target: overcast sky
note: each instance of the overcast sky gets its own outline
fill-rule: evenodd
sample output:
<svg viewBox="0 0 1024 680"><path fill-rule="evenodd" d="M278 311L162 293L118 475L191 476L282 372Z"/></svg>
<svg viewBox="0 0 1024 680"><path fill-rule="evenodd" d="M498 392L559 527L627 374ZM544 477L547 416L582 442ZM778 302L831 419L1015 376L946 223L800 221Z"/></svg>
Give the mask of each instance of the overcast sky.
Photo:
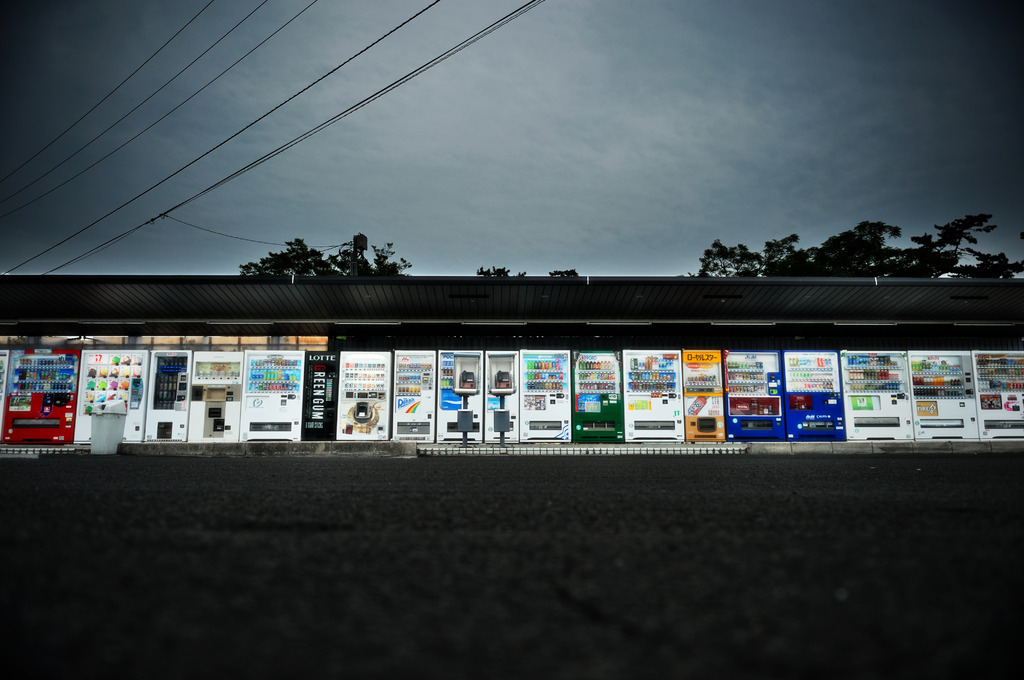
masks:
<svg viewBox="0 0 1024 680"><path fill-rule="evenodd" d="M697 272L701 252L716 238L760 249L765 241L797 233L804 248L868 219L899 225L907 238L970 213L991 213L999 229L981 242L982 249L1022 257L1024 220L1024 65L1019 14L1009 2L890 0L548 0L511 23L278 156L170 213L171 217L223 234L279 244L298 236L314 247L340 244L359 231L412 262L411 275L473 275L479 267L499 266L540 276L571 267L583 275L676 275ZM32 183L135 107L261 4L261 0L216 0L139 72L59 140L0 183L0 235L0 273L96 223L13 273L237 274L239 265L284 247L220 236L165 218L148 222L366 98L522 5L525 0L445 0L234 139L105 219L113 211L198 158L430 4L430 0L321 0L200 94L109 158L35 202L21 207L89 166L162 117L308 5L311 0L269 0L209 53L115 127L37 182ZM0 177L11 173L93 107L203 8L210 0L54 0L6 6L0 26L0 70L3 93ZM139 225L146 225L101 251L66 267L60 266Z"/></svg>

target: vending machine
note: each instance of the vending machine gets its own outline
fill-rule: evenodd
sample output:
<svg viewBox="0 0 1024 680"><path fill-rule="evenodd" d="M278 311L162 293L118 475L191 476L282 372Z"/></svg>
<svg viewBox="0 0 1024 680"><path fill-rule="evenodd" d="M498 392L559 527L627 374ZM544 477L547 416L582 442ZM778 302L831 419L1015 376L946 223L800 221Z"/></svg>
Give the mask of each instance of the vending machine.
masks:
<svg viewBox="0 0 1024 680"><path fill-rule="evenodd" d="M75 426L75 441L81 443L91 442L92 437L92 414L102 410L107 402L115 400L124 401L127 410L123 441L130 442L141 442L145 439L146 387L149 382L149 351L132 351L83 352L78 398L78 413Z"/></svg>
<svg viewBox="0 0 1024 680"><path fill-rule="evenodd" d="M75 405L78 386L80 350L24 349L10 351L3 439L4 443L39 442L64 444L74 442Z"/></svg>
<svg viewBox="0 0 1024 680"><path fill-rule="evenodd" d="M572 441L584 443L603 442L623 442L625 438L625 422L622 389L621 371L622 367L621 352L605 351L573 351L572 356L574 407L572 417Z"/></svg>
<svg viewBox="0 0 1024 680"><path fill-rule="evenodd" d="M434 425L435 421L434 415L437 404L436 394L437 376L437 354L433 351L395 351L394 359L393 439L400 441L434 442L435 437Z"/></svg>
<svg viewBox="0 0 1024 680"><path fill-rule="evenodd" d="M661 440L682 441L685 437L684 419L682 415L683 403L680 356L680 350L623 350L624 372L624 401L625 441Z"/></svg>
<svg viewBox="0 0 1024 680"><path fill-rule="evenodd" d="M0 428L2 428L4 423L4 414L6 410L7 371L9 360L9 350L4 349L0 349L0 410Z"/></svg>
<svg viewBox="0 0 1024 680"><path fill-rule="evenodd" d="M1024 352L992 352L975 350L973 354L976 380L980 436L981 440L1001 438L1024 438Z"/></svg>
<svg viewBox="0 0 1024 680"><path fill-rule="evenodd" d="M338 441L359 440L387 440L390 436L390 416L391 352L348 351L340 353L340 384L338 400L337 435Z"/></svg>
<svg viewBox="0 0 1024 680"><path fill-rule="evenodd" d="M722 352L715 350L684 350L682 367L684 391L685 425L685 437L687 441L726 441L724 409L724 385L722 377Z"/></svg>
<svg viewBox="0 0 1024 680"><path fill-rule="evenodd" d="M191 378L191 401L189 412L188 441L197 442L204 441L237 442L240 438L242 394L242 372L243 352L194 351Z"/></svg>
<svg viewBox="0 0 1024 680"><path fill-rule="evenodd" d="M520 350L520 371L519 398L520 420L519 437L521 442L538 441L569 441L572 410L570 383L570 354L568 350Z"/></svg>
<svg viewBox="0 0 1024 680"><path fill-rule="evenodd" d="M519 402L515 394L519 386L518 373L519 351L486 351L485 358L486 392L484 418L484 441L492 443L502 441L516 443L519 439ZM506 428L502 437L502 427Z"/></svg>
<svg viewBox="0 0 1024 680"><path fill-rule="evenodd" d="M151 353L150 361L148 406L145 418L145 441L186 441L188 433L190 392L190 376L191 350L166 351L156 350Z"/></svg>
<svg viewBox="0 0 1024 680"><path fill-rule="evenodd" d="M841 350L846 430L847 440L887 439L912 440L914 431L909 372L906 351L861 351Z"/></svg>
<svg viewBox="0 0 1024 680"><path fill-rule="evenodd" d="M839 356L835 351L784 351L783 356L785 375L785 423L788 440L801 441L832 440L845 440L844 407L842 400L842 393Z"/></svg>
<svg viewBox="0 0 1024 680"><path fill-rule="evenodd" d="M915 418L915 439L979 439L976 395L971 351L912 351L908 353Z"/></svg>
<svg viewBox="0 0 1024 680"><path fill-rule="evenodd" d="M301 436L303 368L305 352L300 350L266 351L247 350L245 354L241 434L241 441L264 440L300 441Z"/></svg>
<svg viewBox="0 0 1024 680"><path fill-rule="evenodd" d="M301 437L302 441L334 441L337 433L337 419L340 353L336 352L307 351L304 360L304 368Z"/></svg>
<svg viewBox="0 0 1024 680"><path fill-rule="evenodd" d="M786 437L783 413L783 385L780 354L774 351L736 351L724 350L723 355L725 367L726 421L726 436L729 441L784 441Z"/></svg>
<svg viewBox="0 0 1024 680"><path fill-rule="evenodd" d="M439 392L436 415L437 442L456 441L463 441L463 432L459 430L459 411L466 410L471 412L472 428L468 432L467 441L479 443L483 442L483 430L482 426L484 405L483 390L479 388L480 375L456 375L456 356L475 360L482 371L483 353L479 350L442 350L438 352L439 374ZM455 392L459 385L469 386L472 381L477 385L476 394L467 394L467 408L463 410L463 397Z"/></svg>

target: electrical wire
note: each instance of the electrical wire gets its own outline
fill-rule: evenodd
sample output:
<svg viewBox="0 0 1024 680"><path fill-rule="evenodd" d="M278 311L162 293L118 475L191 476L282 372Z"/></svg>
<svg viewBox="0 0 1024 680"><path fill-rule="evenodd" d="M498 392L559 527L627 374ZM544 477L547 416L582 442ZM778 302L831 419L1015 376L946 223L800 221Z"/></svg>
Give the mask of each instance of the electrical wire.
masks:
<svg viewBox="0 0 1024 680"><path fill-rule="evenodd" d="M244 23L270 0L262 0L261 3L178 72L109 126L51 168L12 193L1 199L0 203L4 203L49 175L86 149L144 105L168 86ZM53 189L7 213L0 215L1 219L33 203L66 183L64 182ZM111 155L111 153L96 162L100 162ZM72 179L83 173L78 173ZM116 151L125 145L122 144ZM95 163L86 169L93 167Z"/></svg>
<svg viewBox="0 0 1024 680"><path fill-rule="evenodd" d="M175 39L181 33L199 17L215 0L211 0L181 28L137 68L66 129L29 158L0 179L1 184L37 157L60 139L101 105L124 85Z"/></svg>
<svg viewBox="0 0 1024 680"><path fill-rule="evenodd" d="M337 71L438 4L442 0L433 0L431 3L347 59L330 71L274 107L269 111L166 177L70 235L2 273L8 274L64 244L146 195L226 144L276 111ZM45 273L50 273L83 258L79 257ZM97 247L102 249L121 237L119 236ZM146 224L154 222L155 218L125 233L132 233Z"/></svg>
<svg viewBox="0 0 1024 680"><path fill-rule="evenodd" d="M546 0L530 0L524 4L480 31L354 105L261 157L235 172L151 219L115 237L86 253L45 272L49 274L77 262L146 226L237 178L307 139L441 63L542 4ZM260 120L256 121L160 182L107 215L108 216L165 182ZM81 233L106 217L106 215L60 242L11 269L8 273L39 257ZM436 1L342 64L347 63L399 28L430 8ZM261 119L300 94L300 92L265 114ZM305 89L314 86L321 78Z"/></svg>
<svg viewBox="0 0 1024 680"><path fill-rule="evenodd" d="M168 215L162 215L166 218L187 226L206 232L227 238L265 245L280 246L288 247L288 243L273 242L248 238L224 233L217 231ZM344 244L334 244L323 246L309 246L310 249L322 252L343 246Z"/></svg>

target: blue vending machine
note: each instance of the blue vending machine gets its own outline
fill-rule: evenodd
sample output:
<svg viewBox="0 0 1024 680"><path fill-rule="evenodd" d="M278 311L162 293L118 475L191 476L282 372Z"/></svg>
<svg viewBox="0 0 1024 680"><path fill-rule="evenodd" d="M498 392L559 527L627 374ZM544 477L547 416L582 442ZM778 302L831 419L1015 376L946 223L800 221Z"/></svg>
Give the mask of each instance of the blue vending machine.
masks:
<svg viewBox="0 0 1024 680"><path fill-rule="evenodd" d="M783 356L785 375L785 422L788 441L846 440L841 383L839 354L834 351L784 351Z"/></svg>
<svg viewBox="0 0 1024 680"><path fill-rule="evenodd" d="M780 354L776 351L737 351L725 350L723 359L725 364L726 420L726 435L728 441L784 441L786 437L783 412L784 404Z"/></svg>

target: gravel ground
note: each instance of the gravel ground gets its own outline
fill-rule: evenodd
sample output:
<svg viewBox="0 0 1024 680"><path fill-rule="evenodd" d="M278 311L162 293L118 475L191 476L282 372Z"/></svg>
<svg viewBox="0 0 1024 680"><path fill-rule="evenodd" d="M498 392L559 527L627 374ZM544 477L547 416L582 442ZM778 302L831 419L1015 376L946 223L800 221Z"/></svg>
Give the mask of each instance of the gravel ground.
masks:
<svg viewBox="0 0 1024 680"><path fill-rule="evenodd" d="M1019 648L1024 594L1024 455L1014 456L800 456L340 458L175 458L59 456L0 461L0 649L7 677L288 678L302 677L405 678L1017 678L1023 670Z"/></svg>

